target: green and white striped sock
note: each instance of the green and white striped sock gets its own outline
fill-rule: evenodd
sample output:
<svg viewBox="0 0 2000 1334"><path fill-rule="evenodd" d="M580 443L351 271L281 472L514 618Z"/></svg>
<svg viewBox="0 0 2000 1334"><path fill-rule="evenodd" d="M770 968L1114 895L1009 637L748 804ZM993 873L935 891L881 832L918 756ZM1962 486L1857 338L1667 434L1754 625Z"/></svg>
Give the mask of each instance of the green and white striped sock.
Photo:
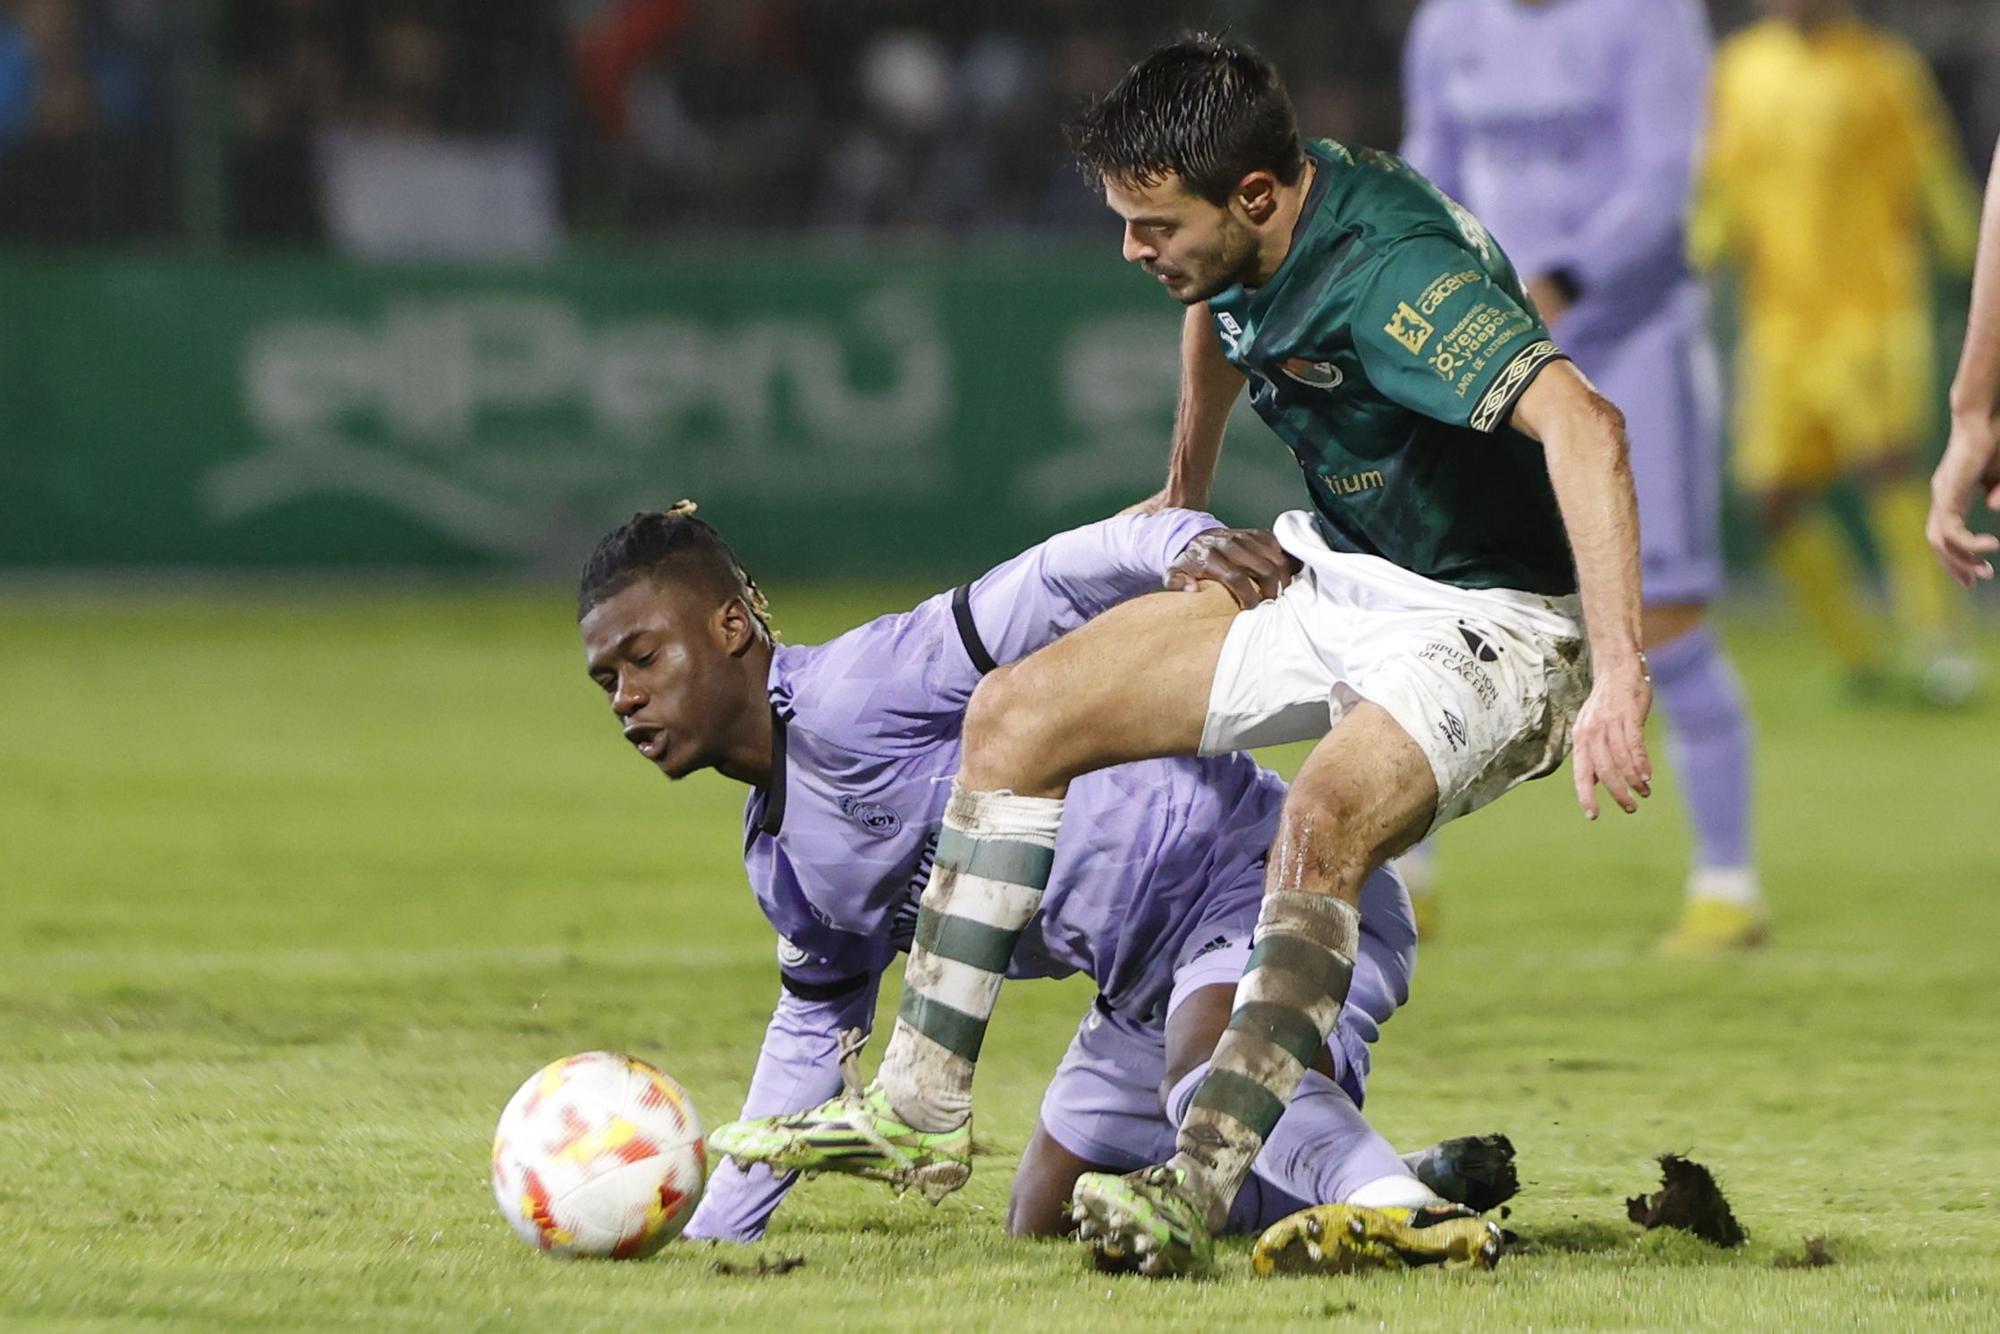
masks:
<svg viewBox="0 0 2000 1334"><path fill-rule="evenodd" d="M1171 1165L1182 1168L1215 1222L1225 1214L1271 1131L1334 1030L1351 982L1360 921L1355 907L1329 894L1269 890L1263 898L1251 951L1228 1024L1214 1051L1210 1071L1196 1090L1178 1131L1178 1151Z"/></svg>
<svg viewBox="0 0 2000 1334"><path fill-rule="evenodd" d="M955 787L946 811L930 879L921 897L918 923L906 967L900 1008L880 1071L881 1084L898 1118L915 1129L934 1133L962 1126L970 1114L973 1070L1017 938L1040 905L1048 881L1063 805L1061 798L1019 797L1007 792L975 792Z"/></svg>

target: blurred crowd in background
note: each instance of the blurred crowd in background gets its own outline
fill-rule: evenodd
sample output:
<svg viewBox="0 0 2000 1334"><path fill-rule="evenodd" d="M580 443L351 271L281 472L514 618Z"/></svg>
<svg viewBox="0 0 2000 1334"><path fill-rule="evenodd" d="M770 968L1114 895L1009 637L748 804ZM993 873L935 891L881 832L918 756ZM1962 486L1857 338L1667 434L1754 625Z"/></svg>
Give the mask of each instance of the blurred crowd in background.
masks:
<svg viewBox="0 0 2000 1334"><path fill-rule="evenodd" d="M1186 26L1224 27L1263 46L1286 72L1304 127L1353 142L1393 147L1399 138L1398 51L1415 0L1214 0L1177 7L1154 0L416 0L0 0L0 242L316 248L380 255L536 255L570 243L810 229L836 233L1042 233L1103 221L1061 145L1059 122L1153 42ZM1933 63L1972 160L2000 133L2000 5L1990 0L1871 0L1863 12L1907 36ZM1751 18L1751 0L1712 0L1719 32Z"/></svg>

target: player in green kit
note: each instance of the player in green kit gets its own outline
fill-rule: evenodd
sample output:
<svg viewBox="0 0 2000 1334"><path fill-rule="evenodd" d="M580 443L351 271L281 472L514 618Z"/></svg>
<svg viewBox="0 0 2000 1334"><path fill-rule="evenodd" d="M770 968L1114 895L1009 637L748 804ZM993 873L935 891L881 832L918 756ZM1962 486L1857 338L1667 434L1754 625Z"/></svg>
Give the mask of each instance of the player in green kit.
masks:
<svg viewBox="0 0 2000 1334"><path fill-rule="evenodd" d="M784 1170L873 1172L969 1163L972 1072L1001 978L993 969L1038 906L1072 778L1126 760L1318 739L1289 791L1270 857L1253 949L1214 1059L1161 1093L1180 1131L1172 1160L1139 1173L1080 1177L1071 1200L1081 1233L1100 1258L1157 1273L1197 1272L1210 1262L1212 1235L1337 1019L1354 973L1359 888L1369 872L1434 829L1573 757L1578 801L1594 819L1599 781L1629 813L1651 782L1642 734L1651 694L1640 645L1638 523L1621 417L1554 347L1507 260L1477 222L1394 157L1300 138L1276 71L1240 43L1193 37L1155 50L1072 126L1072 140L1124 225L1124 252L1185 304L1181 398L1168 485L1152 505L1205 505L1228 411L1241 389L1302 465L1313 509L1282 515L1271 534L1215 532L1194 539L1169 578L1176 591L1130 601L981 681L965 717L961 765L907 965L902 1006L876 1083L807 1113L719 1128L716 1147ZM1367 1252L1449 1264L1463 1212L1340 1205L1280 1224L1258 1245L1258 1272L1348 1265Z"/></svg>

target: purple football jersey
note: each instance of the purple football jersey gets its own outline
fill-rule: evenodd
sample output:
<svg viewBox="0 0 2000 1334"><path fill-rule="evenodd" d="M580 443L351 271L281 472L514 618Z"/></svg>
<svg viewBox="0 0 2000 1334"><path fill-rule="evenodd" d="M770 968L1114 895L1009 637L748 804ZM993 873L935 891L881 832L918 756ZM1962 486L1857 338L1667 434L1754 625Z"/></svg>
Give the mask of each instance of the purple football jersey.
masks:
<svg viewBox="0 0 2000 1334"><path fill-rule="evenodd" d="M1566 349L1628 329L1654 316L1691 281L1685 257L1685 222L1708 82L1710 32L1700 0L1426 0L1411 25L1405 57L1406 132L1402 156L1481 220L1510 255L1524 281L1563 270L1577 281L1582 297L1554 331Z"/></svg>

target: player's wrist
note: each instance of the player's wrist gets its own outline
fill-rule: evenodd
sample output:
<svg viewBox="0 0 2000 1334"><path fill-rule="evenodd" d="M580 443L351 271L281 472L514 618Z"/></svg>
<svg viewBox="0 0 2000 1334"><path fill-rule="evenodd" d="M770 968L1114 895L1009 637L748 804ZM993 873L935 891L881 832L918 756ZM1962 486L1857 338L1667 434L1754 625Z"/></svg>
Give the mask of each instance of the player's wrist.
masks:
<svg viewBox="0 0 2000 1334"><path fill-rule="evenodd" d="M1610 643L1592 642L1592 673L1600 679L1613 676L1626 675L1649 678L1650 673L1644 649L1636 642L1621 639Z"/></svg>

